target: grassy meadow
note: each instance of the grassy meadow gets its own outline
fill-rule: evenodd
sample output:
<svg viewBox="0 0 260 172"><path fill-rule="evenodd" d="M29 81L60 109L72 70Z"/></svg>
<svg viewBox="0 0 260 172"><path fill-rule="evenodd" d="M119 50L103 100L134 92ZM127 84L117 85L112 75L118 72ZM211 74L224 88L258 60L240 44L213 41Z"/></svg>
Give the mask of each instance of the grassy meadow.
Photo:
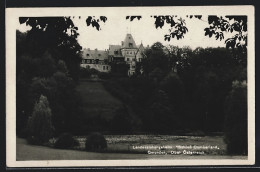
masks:
<svg viewBox="0 0 260 172"><path fill-rule="evenodd" d="M110 119L114 116L114 113L117 108L122 106L122 105L121 101L112 96L109 92L107 92L102 83L103 82L80 81L82 82L78 85L77 90L80 94L82 98L84 115L85 114L89 117L91 117L100 116L101 118Z"/></svg>

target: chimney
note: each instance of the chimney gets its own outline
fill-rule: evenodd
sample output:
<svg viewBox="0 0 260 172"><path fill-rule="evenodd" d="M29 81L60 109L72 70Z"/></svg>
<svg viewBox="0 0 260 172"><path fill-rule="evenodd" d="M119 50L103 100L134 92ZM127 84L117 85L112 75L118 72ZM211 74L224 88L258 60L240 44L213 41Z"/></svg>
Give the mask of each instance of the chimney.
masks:
<svg viewBox="0 0 260 172"><path fill-rule="evenodd" d="M97 48L94 50L97 51Z"/></svg>
<svg viewBox="0 0 260 172"><path fill-rule="evenodd" d="M124 42L122 40L121 43L122 47L124 44Z"/></svg>
<svg viewBox="0 0 260 172"><path fill-rule="evenodd" d="M90 48L88 48L88 51L90 51Z"/></svg>

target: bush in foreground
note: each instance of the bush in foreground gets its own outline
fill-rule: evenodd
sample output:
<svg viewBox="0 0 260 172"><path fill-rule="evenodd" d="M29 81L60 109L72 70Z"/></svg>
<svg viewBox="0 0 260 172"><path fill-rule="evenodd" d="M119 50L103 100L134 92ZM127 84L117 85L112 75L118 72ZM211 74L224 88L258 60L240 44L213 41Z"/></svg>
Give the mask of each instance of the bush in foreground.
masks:
<svg viewBox="0 0 260 172"><path fill-rule="evenodd" d="M102 134L98 133L91 133L91 134L87 136L85 145L85 149L88 151L101 151L107 148L107 142L105 138Z"/></svg>
<svg viewBox="0 0 260 172"><path fill-rule="evenodd" d="M57 140L54 145L55 148L65 149L66 148L71 148L77 146L79 146L79 144L78 140L74 139L72 135L68 133L64 133L60 135L60 136Z"/></svg>

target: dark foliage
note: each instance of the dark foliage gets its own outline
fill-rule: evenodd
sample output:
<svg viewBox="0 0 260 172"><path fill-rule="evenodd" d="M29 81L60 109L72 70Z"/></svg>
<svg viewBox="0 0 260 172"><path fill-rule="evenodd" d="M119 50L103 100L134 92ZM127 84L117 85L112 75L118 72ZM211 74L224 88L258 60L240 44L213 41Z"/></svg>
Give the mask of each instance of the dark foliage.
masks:
<svg viewBox="0 0 260 172"><path fill-rule="evenodd" d="M178 40L184 38L184 35L188 32L188 28L185 26L186 24L184 19L180 18L177 19L177 15L175 15L169 16L171 15L162 16L158 15L160 16L150 16L155 18L155 28L161 27L159 28L161 28L166 24L170 25L169 34L167 34L164 36L164 40L170 41L172 38L176 38Z"/></svg>
<svg viewBox="0 0 260 172"><path fill-rule="evenodd" d="M90 26L91 24L91 26L96 28L98 31L102 29L101 28L99 22L101 21L105 23L107 21L107 17L103 16L97 17L97 18L94 16L88 16L86 20L87 27L88 26Z"/></svg>
<svg viewBox="0 0 260 172"><path fill-rule="evenodd" d="M160 90L156 91L158 92L155 92L151 99L149 100L148 104L149 104L146 110L146 116L144 120L143 119L144 126L147 132L148 131L154 133L170 133L174 132L174 129L178 128L176 124L177 124L179 119L175 120L175 116L174 109L172 109L170 103L169 105L169 100L167 95L164 91Z"/></svg>
<svg viewBox="0 0 260 172"><path fill-rule="evenodd" d="M178 119L179 123L184 124L186 119L184 117L183 119L184 110L183 105L185 105L185 94L184 85L182 81L176 73L172 72L171 72L161 81L160 86L162 90L164 90L168 97L169 101L169 106L173 109L175 109L171 111L174 112L175 118L176 119Z"/></svg>
<svg viewBox="0 0 260 172"><path fill-rule="evenodd" d="M29 117L27 125L28 137L28 142L32 144L42 144L48 142L51 137L53 136L54 128L52 124L52 114L51 110L49 106L49 103L46 97L42 95L41 95L38 102L35 104L33 112L31 116Z"/></svg>
<svg viewBox="0 0 260 172"><path fill-rule="evenodd" d="M110 63L111 67L111 75L115 77L127 77L128 75L128 73L129 65L124 63L118 63L112 62Z"/></svg>
<svg viewBox="0 0 260 172"><path fill-rule="evenodd" d="M211 36L215 35L216 40L220 39L220 40L224 39L224 32L231 32L229 33L235 32L236 34L230 38L225 39L226 47L227 49L231 47L232 49L237 48L241 51L245 51L247 46L247 33L246 35L247 29L247 16L225 16L225 18L221 16L220 17L216 16L208 16L208 21L209 27L208 27L204 29L205 33L205 36L213 37ZM232 23L231 20L235 20Z"/></svg>
<svg viewBox="0 0 260 172"><path fill-rule="evenodd" d="M247 85L245 81L243 82L242 82L237 81L233 82L232 90L231 91L227 97L225 104L225 137L225 141L227 144L227 150L229 154L243 154L247 155L248 151L247 137Z"/></svg>
<svg viewBox="0 0 260 172"><path fill-rule="evenodd" d="M113 133L122 134L130 134L132 132L133 120L131 116L130 116L126 107L121 107L123 108L119 108L115 113L115 116L113 118L111 122L111 129Z"/></svg>
<svg viewBox="0 0 260 172"><path fill-rule="evenodd" d="M98 77L101 79L107 79L111 78L111 74L109 73L103 72L99 72Z"/></svg>
<svg viewBox="0 0 260 172"><path fill-rule="evenodd" d="M74 136L69 133L64 133L62 134L61 134L57 140L54 145L55 148L65 149L68 148L72 148L76 146L79 146L79 144L78 140L77 140L72 137Z"/></svg>
<svg viewBox="0 0 260 172"><path fill-rule="evenodd" d="M246 51L247 47L247 16L234 16L228 15L224 17L222 16L209 15L208 17L208 21L209 27L204 28L205 34L205 36L213 37L211 36L215 35L216 40L220 40L224 39L224 32L236 32L236 34L230 38L226 38L225 42L227 50L229 48L235 49L233 48L237 47L241 52ZM169 41L174 38L178 40L184 38L184 35L188 32L188 28L186 26L185 20L181 18L176 18L179 16L175 15L166 15L164 16L160 15L158 16L152 16L155 20L155 28L161 28L165 26L165 25L169 25L170 26L169 30L169 34L164 34L164 39L165 41ZM186 18L190 19L195 18L201 21L202 15L186 15ZM141 16L127 16L126 19L130 19L130 21L133 21L135 17L136 18L141 19Z"/></svg>
<svg viewBox="0 0 260 172"><path fill-rule="evenodd" d="M79 61L77 60L79 57L79 49L77 49L77 42L71 42L71 44L63 44L60 40L67 41L72 40L76 41L77 34L76 33L68 35L65 31L76 30L76 28L67 23L69 19L52 18L51 20L43 18L25 18L27 19L20 22L25 22L33 28L26 33L17 32L17 102L17 134L20 135L20 132L25 130L26 123L29 117L32 112L34 103L36 102L41 94L47 97L50 103L50 107L53 113L52 118L53 124L56 129L56 133L67 131L76 123L72 115L78 112L78 107L80 104L80 99L75 90L75 81L78 76L76 68L79 68ZM44 41L48 41L49 44L45 44ZM65 52L71 48L71 52ZM73 63L78 65L71 67ZM41 38L44 34L45 38ZM64 59L67 55L68 59ZM69 63L71 59L73 62ZM63 53L67 54L62 56Z"/></svg>
<svg viewBox="0 0 260 172"><path fill-rule="evenodd" d="M224 123L224 102L226 97L232 88L232 81L237 80L243 81L247 79L246 72L246 63L247 59L245 53L241 53L237 50L233 51L226 50L225 48L199 48L192 50L188 47L181 48L177 47L167 47L167 50L161 43L156 43L148 50L147 57L140 64L144 68L144 73L130 78L111 79L104 83L108 91L128 105L132 107L136 116L141 119L142 126L139 131L154 132L164 132L173 133L178 130L187 130L200 131L204 133L213 132L219 132L223 131Z"/></svg>
<svg viewBox="0 0 260 172"><path fill-rule="evenodd" d="M94 75L98 75L100 72L97 70L93 68L85 68L81 67L80 70L80 75L79 73L81 79L82 78L89 78Z"/></svg>
<svg viewBox="0 0 260 172"><path fill-rule="evenodd" d="M105 138L102 134L98 133L92 133L88 135L86 139L85 148L88 151L95 151L99 152L100 151L104 151L107 147L107 142Z"/></svg>
<svg viewBox="0 0 260 172"><path fill-rule="evenodd" d="M77 32L78 28L74 24L70 17L20 17L19 20L21 24L25 23L33 28L27 33L24 45L24 49L18 47L17 51L18 57L20 53L29 55L33 58L36 58L48 51L56 61L63 60L68 68L69 73L74 80L78 80L79 66L81 60L80 53L81 47L77 41L78 34ZM21 52L18 51L21 50Z"/></svg>
<svg viewBox="0 0 260 172"><path fill-rule="evenodd" d="M29 144L36 145L43 145L44 144L40 138L33 136L30 135L26 137L26 139Z"/></svg>
<svg viewBox="0 0 260 172"><path fill-rule="evenodd" d="M142 60L141 64L143 67L145 77L150 75L150 77L154 78L153 76L156 75L155 77L155 79L163 79L160 76L165 75L168 71L169 73L169 67L168 58L164 51L164 46L159 42L155 42L151 47L151 49L147 49L145 53L146 55L146 57ZM156 76L158 75L159 73L159 76Z"/></svg>
<svg viewBox="0 0 260 172"><path fill-rule="evenodd" d="M141 16L126 16L126 20L130 19L128 20L133 21L135 18L139 20L143 17Z"/></svg>

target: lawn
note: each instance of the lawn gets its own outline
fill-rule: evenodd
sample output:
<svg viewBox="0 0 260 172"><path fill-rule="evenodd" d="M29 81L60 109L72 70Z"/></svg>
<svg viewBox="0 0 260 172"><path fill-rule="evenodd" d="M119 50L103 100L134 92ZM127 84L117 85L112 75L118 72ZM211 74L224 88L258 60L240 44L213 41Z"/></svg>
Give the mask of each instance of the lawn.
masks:
<svg viewBox="0 0 260 172"><path fill-rule="evenodd" d="M84 114L88 115L90 117L95 116L99 116L106 119L111 119L114 115L115 110L122 106L122 105L121 101L112 96L104 87L102 83L102 82L85 81L81 81L79 85L78 85L76 89L80 94L82 98L83 102L83 106Z"/></svg>
<svg viewBox="0 0 260 172"><path fill-rule="evenodd" d="M118 136L105 135L106 139L108 143L108 149L114 152L104 153L88 152L81 150L76 150L56 149L48 147L31 145L27 144L26 139L17 138L16 157L17 161L28 160L100 160L133 159L188 159L246 159L248 156L230 156L220 153L226 150L224 146L222 137L216 137L208 136L204 137L182 136L160 136L150 135L146 136L142 135L116 135ZM170 149L166 150L167 154L148 154L148 150L141 149L133 151L133 146L138 146L142 146L146 145L161 146L184 146L195 145L216 146L221 149L217 150L215 149L203 149L207 152L202 155L198 155L180 154L178 155L172 154ZM130 153L126 153L128 149L132 152ZM155 150L150 149L151 153ZM179 150L181 151L185 150L180 148ZM178 151L176 148L174 151ZM160 150L164 151L163 149Z"/></svg>
<svg viewBox="0 0 260 172"><path fill-rule="evenodd" d="M226 145L223 140L223 136L205 136L201 137L197 136L184 136L162 135L105 135L108 145L107 152L114 152L133 153L146 154L150 151L158 152L159 151L164 151L169 153L172 151L176 151L182 154L184 150L187 151L192 151L203 152L199 155L226 155ZM77 137L80 143L80 146L76 148L83 151L85 147L85 137Z"/></svg>

